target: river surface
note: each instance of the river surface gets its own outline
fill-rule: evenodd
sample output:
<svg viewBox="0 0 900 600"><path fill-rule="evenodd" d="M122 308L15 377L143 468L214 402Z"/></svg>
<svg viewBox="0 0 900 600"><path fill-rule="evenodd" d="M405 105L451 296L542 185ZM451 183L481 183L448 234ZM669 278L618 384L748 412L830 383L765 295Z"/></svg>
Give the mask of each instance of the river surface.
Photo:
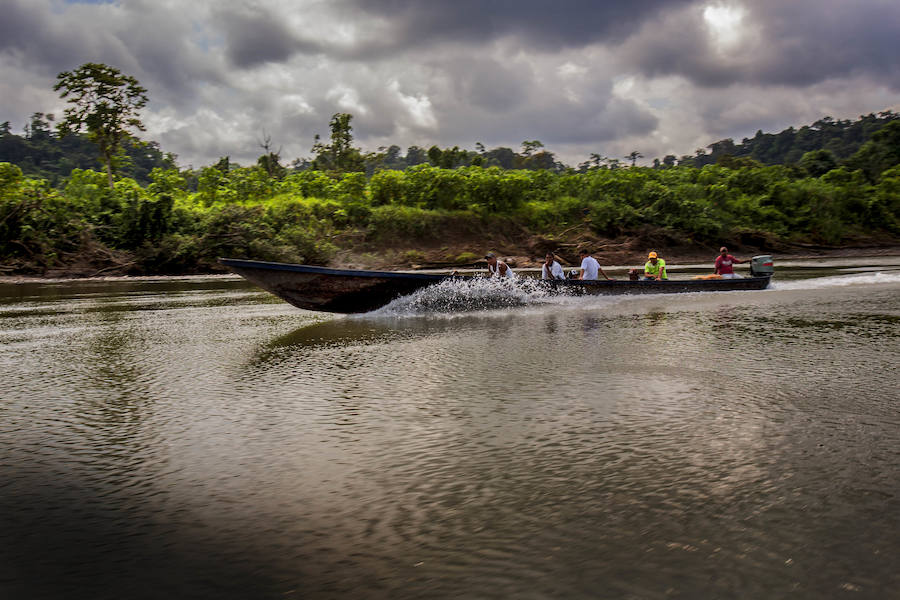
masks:
<svg viewBox="0 0 900 600"><path fill-rule="evenodd" d="M401 300L374 314L344 317L297 310L240 280L220 277L0 285L0 598L217 598L898 598L900 590L900 258L779 267L772 289L754 292L603 298L548 298L526 294L502 309L460 310L460 298L485 290L440 290Z"/></svg>

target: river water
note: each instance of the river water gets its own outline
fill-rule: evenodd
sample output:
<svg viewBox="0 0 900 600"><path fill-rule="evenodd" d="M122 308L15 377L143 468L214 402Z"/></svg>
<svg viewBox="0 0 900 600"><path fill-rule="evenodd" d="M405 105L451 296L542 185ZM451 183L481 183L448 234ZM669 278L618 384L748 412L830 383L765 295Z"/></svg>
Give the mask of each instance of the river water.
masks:
<svg viewBox="0 0 900 600"><path fill-rule="evenodd" d="M0 285L0 598L897 598L900 582L900 259L780 267L772 289L755 292L570 299L525 295L499 309L460 310L459 295L487 293L479 289L431 291L369 315L346 317L300 311L239 280L223 277Z"/></svg>

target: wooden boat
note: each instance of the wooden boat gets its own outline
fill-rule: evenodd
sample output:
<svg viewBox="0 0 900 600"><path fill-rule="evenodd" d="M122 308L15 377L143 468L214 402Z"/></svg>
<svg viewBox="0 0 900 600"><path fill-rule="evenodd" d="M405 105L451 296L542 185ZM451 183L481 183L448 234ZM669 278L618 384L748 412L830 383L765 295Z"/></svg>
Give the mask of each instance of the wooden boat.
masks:
<svg viewBox="0 0 900 600"><path fill-rule="evenodd" d="M448 279L465 279L459 276L429 273L374 271L339 269L304 265L221 258L219 262L244 278L299 308L311 310L342 313L363 313L379 308L400 297ZM772 271L740 279L647 281L615 280L582 281L578 280L543 281L538 283L556 293L573 295L618 294L646 294L749 290L760 290L768 287ZM766 266L771 268L771 256Z"/></svg>

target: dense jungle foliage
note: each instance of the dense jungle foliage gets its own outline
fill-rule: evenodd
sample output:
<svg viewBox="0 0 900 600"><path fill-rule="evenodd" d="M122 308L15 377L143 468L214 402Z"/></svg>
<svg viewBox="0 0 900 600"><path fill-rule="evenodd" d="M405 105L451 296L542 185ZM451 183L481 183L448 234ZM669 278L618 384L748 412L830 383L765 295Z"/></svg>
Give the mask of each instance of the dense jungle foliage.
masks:
<svg viewBox="0 0 900 600"><path fill-rule="evenodd" d="M272 174L262 165L239 167L222 163L195 171L153 168L147 186L121 176L110 190L104 173L76 168L60 187L26 175L15 165L0 162L0 268L5 272L45 272L89 258L95 272L168 273L203 272L214 268L217 256L323 264L340 249L377 252L380 248L405 249L411 258L418 257L416 249L441 246L447 235L505 230L556 240L572 228L584 228L597 237L616 238L654 229L684 243L769 243L775 240L832 244L878 237L896 240L900 233L900 121L883 127L844 164L815 176L801 166L763 165L654 168L591 168L585 171L513 170L475 166L450 169L423 164L402 170L380 170L368 179L364 173L308 170ZM470 264L477 256L465 253L445 259Z"/></svg>
<svg viewBox="0 0 900 600"><path fill-rule="evenodd" d="M856 121L834 119L830 117L824 117L812 124L798 128L790 127L776 134L764 133L759 129L753 138L745 138L737 145L731 137L708 145L709 153L704 149L698 149L694 156L684 155L677 161L679 165L700 167L726 159L738 159L749 158L767 165L800 163L808 152L818 152L820 156L832 161L832 167L839 161L851 158L877 131L890 122L900 120L900 114L889 111L860 116ZM675 156L668 156L663 160L673 164Z"/></svg>

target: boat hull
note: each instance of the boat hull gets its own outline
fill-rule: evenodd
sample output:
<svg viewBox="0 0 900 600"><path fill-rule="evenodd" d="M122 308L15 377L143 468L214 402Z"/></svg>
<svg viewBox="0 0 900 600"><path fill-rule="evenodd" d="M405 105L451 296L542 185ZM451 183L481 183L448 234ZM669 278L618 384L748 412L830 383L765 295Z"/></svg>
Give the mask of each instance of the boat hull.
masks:
<svg viewBox="0 0 900 600"><path fill-rule="evenodd" d="M222 258L219 262L244 278L299 308L310 310L343 313L362 313L377 309L396 299L455 276L439 274L334 269L313 266ZM759 290L769 286L769 276L737 279L641 281L619 280L580 281L576 280L546 281L540 282L556 293L570 295L595 295L685 293L693 292Z"/></svg>
<svg viewBox="0 0 900 600"><path fill-rule="evenodd" d="M219 259L219 262L246 279L299 308L320 311L344 313L363 313L382 307L397 298L446 279L447 275L369 271L342 270L311 266L232 259Z"/></svg>

